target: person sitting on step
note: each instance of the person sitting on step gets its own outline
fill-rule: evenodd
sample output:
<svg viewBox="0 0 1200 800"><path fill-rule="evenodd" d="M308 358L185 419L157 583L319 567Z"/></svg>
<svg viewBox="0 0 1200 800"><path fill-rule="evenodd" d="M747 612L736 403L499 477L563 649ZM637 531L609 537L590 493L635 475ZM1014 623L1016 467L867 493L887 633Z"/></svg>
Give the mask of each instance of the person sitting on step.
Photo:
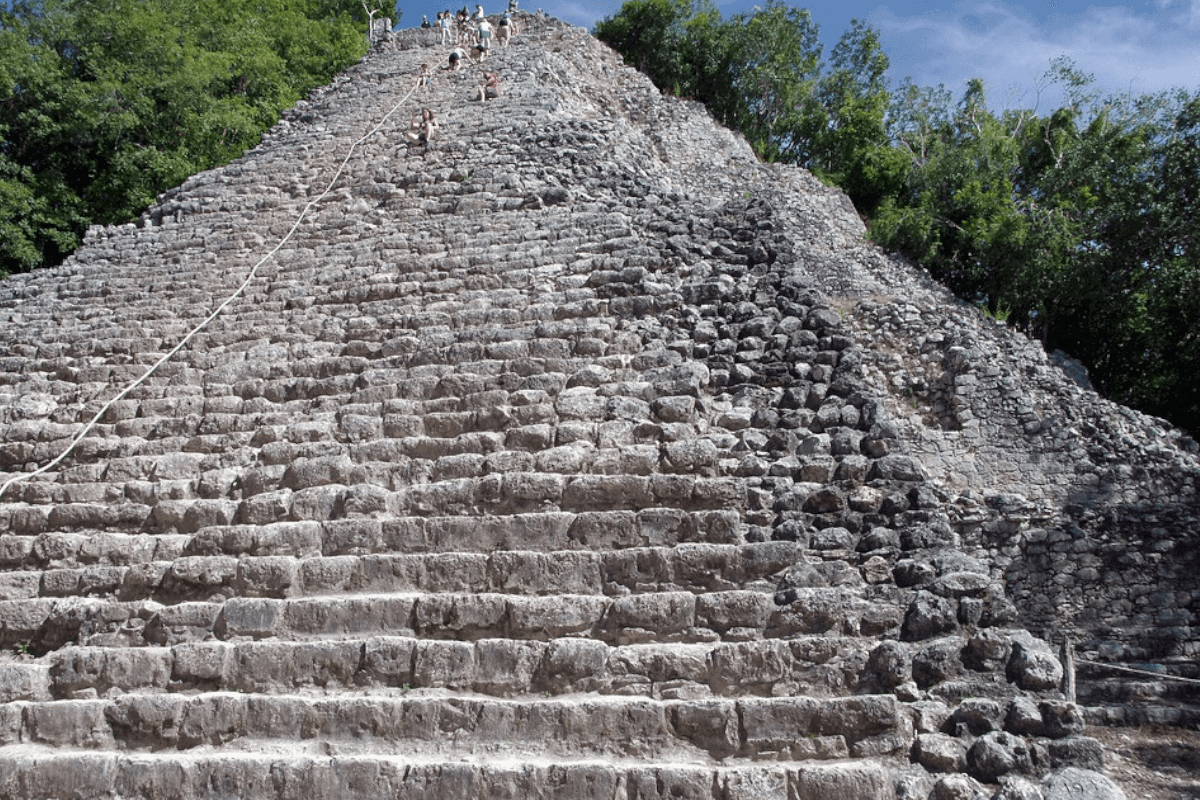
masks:
<svg viewBox="0 0 1200 800"><path fill-rule="evenodd" d="M404 135L411 145L419 145L426 146L433 137L435 130L439 127L434 114L429 108L425 107L421 109L421 115L410 120L409 130Z"/></svg>
<svg viewBox="0 0 1200 800"><path fill-rule="evenodd" d="M498 73L484 73L481 84L478 89L478 98L481 102L500 97L500 79Z"/></svg>

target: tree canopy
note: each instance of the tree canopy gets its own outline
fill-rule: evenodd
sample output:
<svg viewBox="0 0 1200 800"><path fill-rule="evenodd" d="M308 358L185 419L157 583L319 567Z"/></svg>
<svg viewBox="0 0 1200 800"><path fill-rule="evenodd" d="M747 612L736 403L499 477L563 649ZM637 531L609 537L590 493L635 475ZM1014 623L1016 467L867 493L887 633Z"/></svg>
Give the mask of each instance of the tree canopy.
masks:
<svg viewBox="0 0 1200 800"><path fill-rule="evenodd" d="M58 263L78 245L88 224L125 222L135 217L161 192L197 172L230 161L255 143L283 110L362 56L366 48L366 12L358 0L17 0L0 13L0 261L0 272L17 272Z"/></svg>
<svg viewBox="0 0 1200 800"><path fill-rule="evenodd" d="M1062 86L1068 100L1049 114L1028 108L993 111L982 79L970 80L957 101L945 87L893 86L877 32L856 19L825 60L809 13L775 2L727 20L706 0L629 0L616 15L597 24L596 33L667 92L703 101L718 120L743 133L762 159L800 164L848 193L878 243L908 256L962 297L994 316L1084 361L1101 393L1200 433L1200 224L1200 90L1102 98L1090 78L1065 59L1054 60L1044 79Z"/></svg>

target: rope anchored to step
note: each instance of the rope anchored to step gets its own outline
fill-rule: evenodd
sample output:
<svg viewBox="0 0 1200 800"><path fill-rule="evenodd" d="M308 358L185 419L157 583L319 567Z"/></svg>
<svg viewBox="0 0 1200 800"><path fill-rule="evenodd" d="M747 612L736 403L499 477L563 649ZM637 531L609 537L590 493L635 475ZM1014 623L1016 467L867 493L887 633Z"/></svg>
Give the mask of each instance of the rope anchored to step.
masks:
<svg viewBox="0 0 1200 800"><path fill-rule="evenodd" d="M1147 676L1162 680L1169 680L1194 685L1200 685L1200 679L1189 678L1167 674L1141 669L1113 664L1105 662L1099 662L1076 658L1077 663L1123 672Z"/></svg>

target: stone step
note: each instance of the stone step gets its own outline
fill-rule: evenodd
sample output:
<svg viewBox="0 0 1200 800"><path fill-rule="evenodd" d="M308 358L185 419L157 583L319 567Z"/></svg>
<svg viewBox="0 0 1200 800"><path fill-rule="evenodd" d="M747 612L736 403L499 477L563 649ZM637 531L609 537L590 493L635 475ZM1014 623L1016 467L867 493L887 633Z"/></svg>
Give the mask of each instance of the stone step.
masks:
<svg viewBox="0 0 1200 800"><path fill-rule="evenodd" d="M792 542L774 542L744 545L679 544L674 547L640 548L608 552L576 550L550 552L508 551L465 553L334 555L299 558L289 555L189 555L212 550L196 537L170 560L153 559L167 547L144 547L142 561L131 565L108 564L0 572L0 600L74 596L115 597L125 601L151 599L165 604L207 600L215 595L282 598L324 594L481 591L511 594L622 594L683 589L694 592L747 588L774 593L781 573L803 559L803 548ZM341 552L362 552L361 540L342 540ZM139 554L122 554L132 562Z"/></svg>
<svg viewBox="0 0 1200 800"><path fill-rule="evenodd" d="M240 597L210 602L183 602L165 606L155 602L71 597L0 601L0 646L26 648L40 655L70 643L111 646L172 645L209 639L244 640L275 638L294 640L344 639L383 634L469 641L500 637L542 641L567 636L593 638L610 644L736 641L818 634L876 637L899 634L907 595L892 586L795 589L795 602L777 607L771 594L760 591L734 590L695 594L689 591L655 592L612 597L602 595L422 594L362 594L285 599Z"/></svg>
<svg viewBox="0 0 1200 800"><path fill-rule="evenodd" d="M689 511L668 507L648 508L637 511L605 511L574 513L552 511L476 517L435 516L380 520L367 518L197 527L193 534L37 532L46 528L46 512L38 507L15 509L10 506L10 532L25 534L0 538L0 569L14 571L81 568L88 566L130 566L173 561L186 556L287 556L301 559L319 556L520 551L544 552L590 550L598 551L650 547L674 547L682 544L743 545L740 522L735 511ZM692 498L697 484L685 476L664 476L652 485L665 499ZM173 514L179 527L199 526L202 506L180 503ZM13 576L13 585L23 585L27 579ZM701 492L709 492L713 485L701 485ZM777 552L763 547L762 553Z"/></svg>
<svg viewBox="0 0 1200 800"><path fill-rule="evenodd" d="M0 707L0 740L67 748L134 751L188 750L218 746L282 755L310 747L348 754L360 752L440 759L449 757L503 760L531 757L564 759L605 758L642 760L667 759L730 763L761 760L840 759L907 753L914 735L910 718L893 695L862 695L825 699L803 697L688 700L606 697L523 700L446 696L362 696L333 698L212 692L194 696L177 694L125 695L110 699L7 703Z"/></svg>
<svg viewBox="0 0 1200 800"><path fill-rule="evenodd" d="M489 759L482 763L452 757L443 761L356 751L334 755L294 751L270 754L224 749L219 753L139 752L135 754L67 749L54 750L36 745L0 746L0 793L7 797L48 798L120 798L124 800L188 800L211 797L237 797L246 800L297 800L315 797L336 797L343 800L376 800L381 797L401 797L413 800L613 800L665 800L684 797L697 800L888 800L896 798L892 775L879 761L853 761L739 765L731 767L664 761L650 764L631 759L558 760L530 754L516 760Z"/></svg>
<svg viewBox="0 0 1200 800"><path fill-rule="evenodd" d="M0 697L3 701L95 698L129 693L162 692L342 693L403 694L415 690L451 690L503 697L588 693L674 699L788 695L838 696L854 692L875 640L838 636L815 636L730 643L609 645L593 639L568 638L538 641L483 639L470 642L379 636L335 641L192 642L163 648L65 647L34 663L0 663Z"/></svg>
<svg viewBox="0 0 1200 800"><path fill-rule="evenodd" d="M356 464L343 455L306 459L297 452L317 452L314 448L275 442L262 450L271 464L296 458L289 472L252 468L244 473L215 470L200 485L227 498L196 498L188 487L161 487L165 496L155 498L151 484L125 488L143 502L95 502L7 506L0 522L0 530L26 537L47 532L192 534L211 527L229 527L238 522L261 526L284 521L357 522L356 514L383 514L400 519L383 523L388 535L409 536L427 520L431 535L446 527L441 521L447 513L460 521L475 514L486 537L500 536L503 540L486 546L520 547L525 538L515 517L561 512L574 517L582 528L597 514L609 514L625 536L633 520L682 514L671 535L698 541L730 541L729 525L721 524L722 515L734 517L747 500L742 480L677 472L648 472L650 463L658 460L658 449L648 444L598 450L575 446L544 456L547 467L564 470L587 457L595 464L639 470L637 474L571 474L567 472L508 471L479 474L479 470L527 465L534 450L552 443L553 428L537 425L509 432L507 438L530 448L516 453L503 449L504 434L472 433L452 439L419 438L380 440L357 446L355 453L370 461ZM707 462L716 451L701 450L693 460L687 448L679 448L684 470ZM241 500L231 496L232 485L243 478L261 491ZM718 525L715 533L688 530L699 520ZM557 537L544 545L556 549L573 546ZM405 478L434 477L426 482L406 483ZM658 544L658 539L635 540L631 544Z"/></svg>

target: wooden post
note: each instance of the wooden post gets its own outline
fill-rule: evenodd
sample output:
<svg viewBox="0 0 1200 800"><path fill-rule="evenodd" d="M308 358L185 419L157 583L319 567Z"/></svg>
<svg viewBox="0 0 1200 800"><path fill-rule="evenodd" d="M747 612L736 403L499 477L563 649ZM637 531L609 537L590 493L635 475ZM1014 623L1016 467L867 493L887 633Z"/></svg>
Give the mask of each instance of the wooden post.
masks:
<svg viewBox="0 0 1200 800"><path fill-rule="evenodd" d="M1076 703L1076 682L1074 658L1074 645L1070 634L1064 634L1060 650L1060 658L1064 671L1061 688L1068 702Z"/></svg>

